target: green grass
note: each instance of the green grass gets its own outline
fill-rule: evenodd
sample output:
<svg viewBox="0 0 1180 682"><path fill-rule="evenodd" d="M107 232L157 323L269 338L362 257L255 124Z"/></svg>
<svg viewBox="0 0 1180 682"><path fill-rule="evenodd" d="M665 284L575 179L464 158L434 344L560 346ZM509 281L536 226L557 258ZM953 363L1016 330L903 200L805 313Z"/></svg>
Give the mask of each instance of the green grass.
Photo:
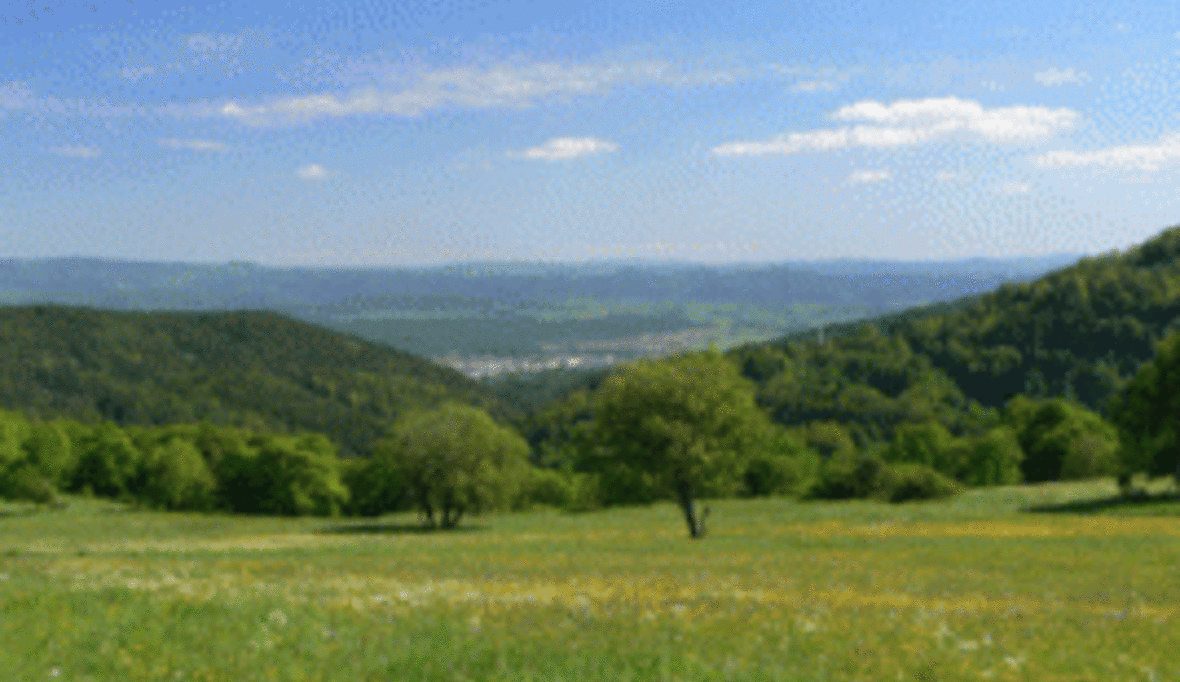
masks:
<svg viewBox="0 0 1180 682"><path fill-rule="evenodd" d="M1113 481L974 491L949 502L891 506L873 503L799 503L787 500L713 501L709 538L692 542L675 507L626 508L573 516L550 512L484 516L455 532L423 533L409 514L373 520L280 519L126 511L116 503L75 498L64 511L0 505L0 678L7 680L780 680L1164 680L1180 678L1180 522L1177 503L1161 494L1140 504L1093 504L1116 493Z"/></svg>

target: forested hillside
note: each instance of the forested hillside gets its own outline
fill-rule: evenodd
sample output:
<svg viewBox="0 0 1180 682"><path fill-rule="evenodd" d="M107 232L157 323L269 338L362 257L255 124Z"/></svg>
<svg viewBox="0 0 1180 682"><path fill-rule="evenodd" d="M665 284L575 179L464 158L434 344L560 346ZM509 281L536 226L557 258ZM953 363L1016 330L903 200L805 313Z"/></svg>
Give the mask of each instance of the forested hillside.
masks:
<svg viewBox="0 0 1180 682"><path fill-rule="evenodd" d="M911 351L924 356L954 380L967 396L989 407L999 407L1017 393L1035 397L1067 396L1106 416L1108 400L1154 353L1155 344L1180 326L1180 229L1175 227L1128 251L1083 259L1076 265L1053 272L1033 282L1004 285L993 292L927 308L879 317L870 321L882 334L903 340ZM778 341L733 349L730 355L751 369L746 373L765 387L780 370L754 369L763 366L778 367L797 348L814 348L815 331L787 336ZM854 340L862 323L837 325L824 330L830 352L839 353L861 342Z"/></svg>
<svg viewBox="0 0 1180 682"><path fill-rule="evenodd" d="M1108 418L1108 402L1154 353L1155 343L1180 326L1180 228L1173 227L1128 252L1090 258L1029 283L1002 285L997 291L854 323L835 325L824 330L794 334L772 342L742 346L727 353L758 386L760 404L780 423L793 424L828 419L856 425L865 435L890 437L892 424L909 420L916 391L960 414L967 414L960 396L985 408L1000 408L1019 393L1035 399L1062 396ZM967 425L947 413L938 419L954 431Z"/></svg>
<svg viewBox="0 0 1180 682"><path fill-rule="evenodd" d="M396 417L410 408L433 406L448 398L485 408L497 421L509 422L509 413L486 386L428 360L267 311L141 313L52 305L0 307L0 407L41 419L66 418L87 422L109 420L122 425L158 425L192 423L200 420L276 433L318 432L326 435L340 447L341 456L363 455Z"/></svg>
<svg viewBox="0 0 1180 682"><path fill-rule="evenodd" d="M1180 327L1180 227L1174 227L1128 252L1086 259L1028 283L1002 285L998 290L858 321L792 334L773 341L742 345L725 353L756 386L758 404L778 423L789 426L836 422L844 425L859 447L893 440L899 425L936 421L956 436L978 435L997 423L1000 409L1018 394L1034 399L1064 397L1108 419L1108 402L1155 352L1155 343ZM551 394L566 393L570 397L547 406L531 417L524 434L537 447L559 448L577 422L588 422L593 410L586 397L602 379L600 372L579 375L584 385L579 388L568 373L550 386ZM503 391L525 390L520 378L496 383ZM531 379L532 391L542 391L543 377Z"/></svg>

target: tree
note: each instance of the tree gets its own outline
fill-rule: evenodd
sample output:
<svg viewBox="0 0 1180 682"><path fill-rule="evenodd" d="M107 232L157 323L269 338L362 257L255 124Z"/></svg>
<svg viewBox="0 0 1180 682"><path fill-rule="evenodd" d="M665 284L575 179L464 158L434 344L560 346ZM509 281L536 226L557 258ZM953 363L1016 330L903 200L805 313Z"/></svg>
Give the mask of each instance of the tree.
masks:
<svg viewBox="0 0 1180 682"><path fill-rule="evenodd" d="M142 455L128 434L112 421L103 421L76 440L78 448L78 464L71 478L71 490L91 491L95 495L116 498L122 498L128 496L134 483Z"/></svg>
<svg viewBox="0 0 1180 682"><path fill-rule="evenodd" d="M1109 399L1108 409L1117 433L1120 446L1120 483L1126 488L1132 474L1173 475L1180 486L1180 379L1180 333L1172 333L1158 343L1154 357L1140 367L1136 375L1118 392Z"/></svg>
<svg viewBox="0 0 1180 682"><path fill-rule="evenodd" d="M248 444L257 449L254 474L257 488L262 491L260 511L264 513L298 516L302 515L337 516L349 497L348 490L340 480L340 467L336 446L322 434L305 434L298 436L267 435L255 435Z"/></svg>
<svg viewBox="0 0 1180 682"><path fill-rule="evenodd" d="M409 490L413 503L424 513L427 525L447 529L455 528L465 514L506 507L515 498L528 464L529 445L514 429L496 424L486 412L478 408L446 401L435 410L411 410L397 420L374 448L371 475L399 482L390 489L400 489L402 484Z"/></svg>
<svg viewBox="0 0 1180 682"><path fill-rule="evenodd" d="M201 453L191 441L180 437L173 437L164 443L156 444L147 449L141 463L141 480L137 496L151 507L169 510L194 510L207 511L214 505L216 482Z"/></svg>
<svg viewBox="0 0 1180 682"><path fill-rule="evenodd" d="M1033 401L1019 394L1011 400L1004 410L1004 422L1014 428L1025 456L1021 466L1025 481L1034 482L1057 480L1064 478L1075 479L1092 478L1116 474L1118 470L1119 435L1116 428L1080 404L1061 398Z"/></svg>
<svg viewBox="0 0 1180 682"><path fill-rule="evenodd" d="M1022 479L1020 466L1025 456L1013 428L1006 426L997 426L967 444L967 451L964 470L960 478L964 483L974 486L1012 485L1020 483Z"/></svg>
<svg viewBox="0 0 1180 682"><path fill-rule="evenodd" d="M743 494L751 497L771 495L795 495L804 492L804 488L818 475L820 460L815 451L809 448L801 434L774 424L765 438L762 447L753 454L746 465Z"/></svg>
<svg viewBox="0 0 1180 682"><path fill-rule="evenodd" d="M56 487L64 487L77 464L70 437L63 425L57 422L47 422L31 424L26 438L21 446L28 463Z"/></svg>
<svg viewBox="0 0 1180 682"><path fill-rule="evenodd" d="M769 420L755 403L752 385L740 375L736 366L713 348L705 353L629 364L605 380L595 394L595 434L599 445L598 466L608 468L623 468L643 476L661 492L670 495L682 510L692 538L705 536L704 516L697 517L695 504L698 497L732 494L738 490L748 455L757 447L759 437L767 432Z"/></svg>
<svg viewBox="0 0 1180 682"><path fill-rule="evenodd" d="M941 423L934 421L927 421L919 424L902 424L896 429L894 439L883 453L887 462L920 464L938 471L944 475L953 476L958 475L959 463L955 461L954 437Z"/></svg>

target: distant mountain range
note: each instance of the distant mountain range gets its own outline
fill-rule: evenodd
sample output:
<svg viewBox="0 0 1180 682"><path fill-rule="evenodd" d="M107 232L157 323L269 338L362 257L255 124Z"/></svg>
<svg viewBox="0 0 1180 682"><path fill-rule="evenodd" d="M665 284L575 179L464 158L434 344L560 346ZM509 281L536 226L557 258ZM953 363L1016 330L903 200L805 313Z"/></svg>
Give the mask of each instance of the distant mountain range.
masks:
<svg viewBox="0 0 1180 682"><path fill-rule="evenodd" d="M241 262L221 264L139 262L80 257L0 260L0 304L57 303L126 311L270 310L440 361L473 376L557 366L600 366L622 359L706 346L711 341L726 348L824 324L838 323L989 291L1006 282L1024 282L1078 261L1082 255L1059 254L1041 257L914 262L849 260L723 265L629 261L570 264L484 262L413 268L348 269L264 266Z"/></svg>

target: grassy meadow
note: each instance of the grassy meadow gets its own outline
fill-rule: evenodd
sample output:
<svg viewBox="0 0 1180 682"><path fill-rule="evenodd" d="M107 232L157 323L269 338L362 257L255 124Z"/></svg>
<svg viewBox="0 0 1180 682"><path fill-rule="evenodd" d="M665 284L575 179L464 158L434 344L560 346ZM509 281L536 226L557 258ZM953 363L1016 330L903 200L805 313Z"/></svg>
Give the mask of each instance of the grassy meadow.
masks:
<svg viewBox="0 0 1180 682"><path fill-rule="evenodd" d="M678 511L671 503L574 515L546 511L476 517L453 532L422 532L412 514L365 520L242 517L135 511L109 501L74 498L66 510L0 503L0 676L5 680L339 680L1072 680L1180 680L1180 501L1098 505L1117 491L1113 481L975 490L947 502L893 505L870 502L804 503L783 499L713 501L708 538L691 541Z"/></svg>

